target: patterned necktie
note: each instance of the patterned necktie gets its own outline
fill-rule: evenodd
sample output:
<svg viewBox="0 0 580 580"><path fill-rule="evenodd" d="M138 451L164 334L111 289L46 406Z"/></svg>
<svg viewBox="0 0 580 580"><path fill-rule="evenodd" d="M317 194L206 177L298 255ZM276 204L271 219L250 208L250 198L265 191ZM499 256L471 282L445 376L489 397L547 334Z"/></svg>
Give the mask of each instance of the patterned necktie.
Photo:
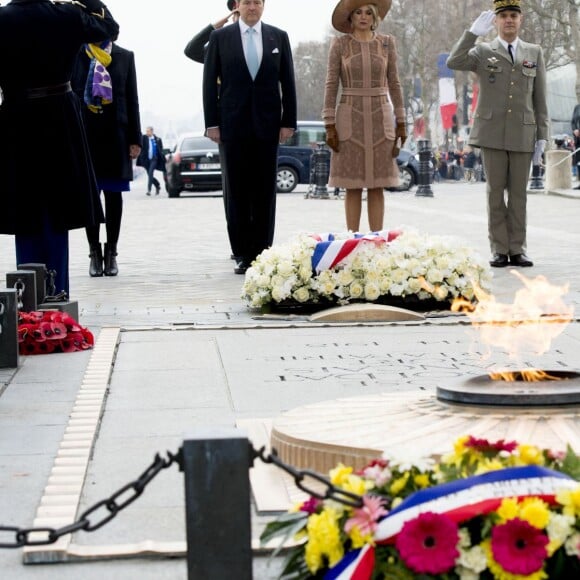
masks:
<svg viewBox="0 0 580 580"><path fill-rule="evenodd" d="M513 65L514 62L514 56L513 49L513 45L509 44L508 45L508 49L511 59Z"/></svg>
<svg viewBox="0 0 580 580"><path fill-rule="evenodd" d="M255 37L256 31L251 27L247 29L246 33L248 36L246 50L246 56L247 64L250 74L254 80L258 72L259 64Z"/></svg>

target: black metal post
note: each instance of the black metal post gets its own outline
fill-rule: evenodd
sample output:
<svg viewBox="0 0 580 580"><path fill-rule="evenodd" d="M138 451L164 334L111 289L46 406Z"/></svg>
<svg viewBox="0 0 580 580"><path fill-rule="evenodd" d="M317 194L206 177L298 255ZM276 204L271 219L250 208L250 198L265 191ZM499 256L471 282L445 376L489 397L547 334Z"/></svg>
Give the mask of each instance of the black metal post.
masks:
<svg viewBox="0 0 580 580"><path fill-rule="evenodd" d="M17 303L18 301L17 290L13 289L0 290L0 368L17 368L19 360L18 339L18 314Z"/></svg>
<svg viewBox="0 0 580 580"><path fill-rule="evenodd" d="M311 154L311 161L314 165L314 171L315 197L329 198L327 186L330 169L330 159L331 155L329 150L324 143L319 143L317 149Z"/></svg>
<svg viewBox="0 0 580 580"><path fill-rule="evenodd" d="M431 186L432 179L431 156L431 149L429 140L425 139L418 140L419 164L418 187L415 196L432 197L434 196Z"/></svg>
<svg viewBox="0 0 580 580"><path fill-rule="evenodd" d="M46 281L48 272L45 264L39 263L27 263L23 264L17 264L17 270L27 270L34 271L36 275L36 302L38 306L45 301L46 293Z"/></svg>
<svg viewBox="0 0 580 580"><path fill-rule="evenodd" d="M234 429L221 430L206 428L183 443L183 465L185 480L188 578L192 580L205 579L221 579L252 580L252 562L249 471L251 464L249 440Z"/></svg>
<svg viewBox="0 0 580 580"><path fill-rule="evenodd" d="M545 189L543 180L542 176L541 165L532 165L532 177L530 181L529 190L543 190Z"/></svg>
<svg viewBox="0 0 580 580"><path fill-rule="evenodd" d="M18 293L18 308L28 312L37 310L36 294L36 275L34 271L26 270L20 270L6 273L6 287L10 289L15 289Z"/></svg>

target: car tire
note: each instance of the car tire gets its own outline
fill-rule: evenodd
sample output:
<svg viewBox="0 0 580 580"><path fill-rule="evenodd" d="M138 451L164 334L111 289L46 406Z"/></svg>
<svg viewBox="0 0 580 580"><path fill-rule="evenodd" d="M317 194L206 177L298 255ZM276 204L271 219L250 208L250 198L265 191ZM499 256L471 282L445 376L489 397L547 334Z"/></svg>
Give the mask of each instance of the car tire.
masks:
<svg viewBox="0 0 580 580"><path fill-rule="evenodd" d="M287 166L283 166L278 168L277 173L276 185L277 187L276 191L279 193L291 193L297 187L299 179L298 174L292 167Z"/></svg>
<svg viewBox="0 0 580 580"><path fill-rule="evenodd" d="M166 189L167 189L168 197L171 198L176 198L180 196L180 189L174 188L168 185Z"/></svg>
<svg viewBox="0 0 580 580"><path fill-rule="evenodd" d="M397 189L400 191L407 191L411 189L415 184L415 176L413 172L409 167L405 166L399 167L400 185Z"/></svg>

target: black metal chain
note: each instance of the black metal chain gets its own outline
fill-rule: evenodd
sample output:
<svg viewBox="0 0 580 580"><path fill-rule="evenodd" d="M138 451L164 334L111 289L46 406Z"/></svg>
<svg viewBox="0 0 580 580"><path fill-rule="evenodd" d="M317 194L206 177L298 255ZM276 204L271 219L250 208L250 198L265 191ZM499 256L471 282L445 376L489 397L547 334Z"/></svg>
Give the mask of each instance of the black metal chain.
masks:
<svg viewBox="0 0 580 580"><path fill-rule="evenodd" d="M318 499L331 499L346 506L355 507L362 507L363 503L362 496L340 489L333 485L327 477L323 476L318 473L311 470L298 470L291 466L284 463L279 457L275 449L268 455L265 454L265 446L257 450L251 446L251 450L253 459L260 458L265 464L273 464L292 476L297 487L301 490ZM324 486L324 491L307 486L305 481L309 479Z"/></svg>
<svg viewBox="0 0 580 580"><path fill-rule="evenodd" d="M176 462L183 471L183 451L181 447L175 455L167 451L167 459L163 458L160 454L156 454L153 462L136 480L122 487L108 498L98 502L83 512L75 522L57 529L48 527L32 528L22 528L6 526L0 526L0 534L7 533L14 535L14 540L10 542L0 542L0 548L18 548L26 546L37 546L53 544L61 537L81 530L91 532L99 529L114 518L141 495L147 486L161 471L170 467Z"/></svg>
<svg viewBox="0 0 580 580"><path fill-rule="evenodd" d="M123 510L140 497L148 485L160 472L176 463L183 472L183 448L179 448L176 454L167 451L167 459L163 458L160 454L156 454L153 462L137 479L124 486L107 498L96 503L82 513L74 523L58 528L45 527L29 528L22 528L10 526L0 526L0 548L18 548L26 546L37 546L53 544L62 536L79 531L93 532L111 521ZM282 462L274 448L270 454L266 455L264 446L257 451L250 443L250 469L257 458L268 464L273 464L292 476L297 488L318 499L331 499L349 507L362 507L363 503L361 496L334 486L329 479L311 470L299 470ZM1 541L3 533L13 535L13 541ZM318 488L307 485L308 479L319 486Z"/></svg>

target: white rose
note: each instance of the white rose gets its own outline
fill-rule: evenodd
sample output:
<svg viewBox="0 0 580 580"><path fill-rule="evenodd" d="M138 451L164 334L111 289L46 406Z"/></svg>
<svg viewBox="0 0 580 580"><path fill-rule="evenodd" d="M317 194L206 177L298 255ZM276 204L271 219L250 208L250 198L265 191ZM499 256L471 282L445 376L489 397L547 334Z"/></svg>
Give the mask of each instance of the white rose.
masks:
<svg viewBox="0 0 580 580"><path fill-rule="evenodd" d="M351 284L354 279L353 275L350 269L344 269L338 272L338 284L341 286L347 286Z"/></svg>
<svg viewBox="0 0 580 580"><path fill-rule="evenodd" d="M369 301L376 301L380 295L380 290L378 284L374 283L367 283L364 288L365 299Z"/></svg>
<svg viewBox="0 0 580 580"><path fill-rule="evenodd" d="M566 539L573 531L573 526L575 522L575 518L571 516L562 514L551 513L550 519L546 529L549 537L551 541L557 543L556 549L562 545Z"/></svg>
<svg viewBox="0 0 580 580"><path fill-rule="evenodd" d="M457 560L457 564L478 574L484 571L487 567L487 557L482 547L478 545L468 549L459 549L460 554Z"/></svg>
<svg viewBox="0 0 580 580"><path fill-rule="evenodd" d="M427 281L433 284L442 282L444 277L443 276L442 271L436 268L430 268L427 273L426 277Z"/></svg>
<svg viewBox="0 0 580 580"><path fill-rule="evenodd" d="M280 287L274 287L271 292L272 296L272 299L276 302L280 302L286 298L286 295L282 292L282 288Z"/></svg>
<svg viewBox="0 0 580 580"><path fill-rule="evenodd" d="M356 299L360 298L362 295L364 291L363 285L358 281L355 281L350 284L350 288L349 289L351 298Z"/></svg>
<svg viewBox="0 0 580 580"><path fill-rule="evenodd" d="M407 283L407 286L410 293L415 294L416 294L421 290L422 286L421 281L417 278L410 278Z"/></svg>
<svg viewBox="0 0 580 580"><path fill-rule="evenodd" d="M292 295L294 299L301 303L307 302L309 300L310 296L309 290L305 287L302 287L294 291Z"/></svg>
<svg viewBox="0 0 580 580"><path fill-rule="evenodd" d="M290 276L293 272L293 266L292 262L285 261L278 264L277 269L278 274L281 276L286 277Z"/></svg>

